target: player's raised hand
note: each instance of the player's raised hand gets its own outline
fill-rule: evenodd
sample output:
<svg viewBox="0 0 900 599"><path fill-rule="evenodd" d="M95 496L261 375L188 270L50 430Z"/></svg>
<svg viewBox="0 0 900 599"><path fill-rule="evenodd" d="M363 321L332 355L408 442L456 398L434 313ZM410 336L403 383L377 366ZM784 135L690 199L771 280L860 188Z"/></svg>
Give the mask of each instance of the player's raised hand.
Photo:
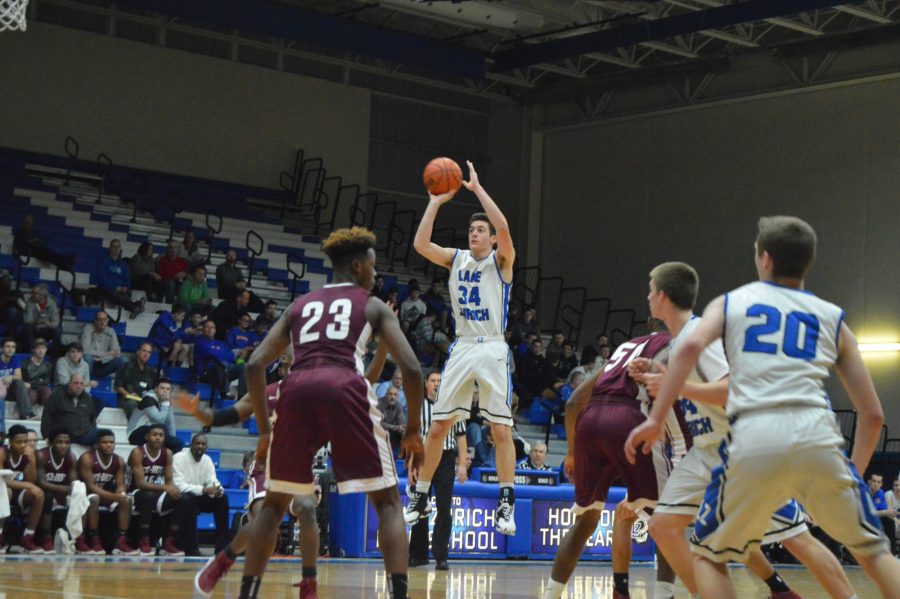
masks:
<svg viewBox="0 0 900 599"><path fill-rule="evenodd" d="M564 461L564 471L566 476L571 483L574 480L575 472L575 460L574 455L571 451L566 454Z"/></svg>
<svg viewBox="0 0 900 599"><path fill-rule="evenodd" d="M197 417L196 416L200 410L200 399L199 394L192 395L186 391L183 390L179 392L176 401L177 405L185 412L190 415Z"/></svg>
<svg viewBox="0 0 900 599"><path fill-rule="evenodd" d="M624 445L624 451L627 459L630 464L636 463L637 452L639 448L646 455L650 453L653 444L662 437L663 431L663 423L658 424L650 418L631 431Z"/></svg>
<svg viewBox="0 0 900 599"><path fill-rule="evenodd" d="M417 432L413 433L405 432L402 438L399 453L399 457L404 460L406 468L412 473L417 473L424 461L424 449L423 440L421 434Z"/></svg>
<svg viewBox="0 0 900 599"><path fill-rule="evenodd" d="M476 189L480 188L480 184L477 172L476 171L472 162L467 160L466 163L468 167L469 173L469 181L464 180L460 183L467 189L474 192Z"/></svg>
<svg viewBox="0 0 900 599"><path fill-rule="evenodd" d="M448 202L455 196L459 189L452 189L447 192L442 194L436 195L429 193L429 200L434 203L443 204Z"/></svg>

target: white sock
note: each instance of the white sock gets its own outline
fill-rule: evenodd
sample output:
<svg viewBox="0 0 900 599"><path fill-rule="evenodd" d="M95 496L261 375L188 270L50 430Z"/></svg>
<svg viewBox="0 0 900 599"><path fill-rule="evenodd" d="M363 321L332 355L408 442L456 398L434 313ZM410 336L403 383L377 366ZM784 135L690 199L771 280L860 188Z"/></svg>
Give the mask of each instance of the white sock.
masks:
<svg viewBox="0 0 900 599"><path fill-rule="evenodd" d="M676 585L672 583L660 581L656 581L653 595L653 599L670 599L676 594Z"/></svg>
<svg viewBox="0 0 900 599"><path fill-rule="evenodd" d="M35 534L35 530L26 528L23 533L23 536L32 536Z"/></svg>
<svg viewBox="0 0 900 599"><path fill-rule="evenodd" d="M560 599L566 587L566 583L556 581L550 578L547 585L543 598L544 599Z"/></svg>
<svg viewBox="0 0 900 599"><path fill-rule="evenodd" d="M431 486L431 481L424 481L420 479L416 483L415 490L420 493L425 493L426 495L429 491Z"/></svg>

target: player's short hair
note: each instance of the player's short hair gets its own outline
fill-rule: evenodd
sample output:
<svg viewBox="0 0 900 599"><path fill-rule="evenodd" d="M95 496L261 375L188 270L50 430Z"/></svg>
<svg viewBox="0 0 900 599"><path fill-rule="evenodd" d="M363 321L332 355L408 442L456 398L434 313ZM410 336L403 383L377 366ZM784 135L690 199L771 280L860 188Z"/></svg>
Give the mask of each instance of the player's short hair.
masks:
<svg viewBox="0 0 900 599"><path fill-rule="evenodd" d="M694 268L684 262L666 262L657 266L650 271L650 278L654 283L657 290L665 293L669 300L679 308L685 310L693 309L696 302L699 285L699 276Z"/></svg>
<svg viewBox="0 0 900 599"><path fill-rule="evenodd" d="M496 230L494 226L491 222L487 214L483 212L476 212L471 215L469 221L469 225L470 225L477 221L480 222L486 222L489 226L489 230L491 235L496 235Z"/></svg>
<svg viewBox="0 0 900 599"><path fill-rule="evenodd" d="M63 434L71 437L70 433L69 433L68 429L58 426L53 428L49 431L48 438L51 444L55 441L58 436Z"/></svg>
<svg viewBox="0 0 900 599"><path fill-rule="evenodd" d="M802 279L815 259L817 239L816 233L810 225L801 219L790 216L761 217L758 223L758 234L756 239L757 251L760 255L765 251L771 256L773 263L773 276Z"/></svg>
<svg viewBox="0 0 900 599"><path fill-rule="evenodd" d="M7 432L7 436L10 440L14 439L17 435L27 435L27 429L24 425L18 424L10 426Z"/></svg>
<svg viewBox="0 0 900 599"><path fill-rule="evenodd" d="M2 341L2 345L6 345L7 343L11 343L16 344L16 340L12 337L4 337Z"/></svg>
<svg viewBox="0 0 900 599"><path fill-rule="evenodd" d="M165 436L166 431L166 427L161 424L156 423L149 425L149 426L145 434L145 435L149 435L149 433L156 429L158 429L162 431Z"/></svg>
<svg viewBox="0 0 900 599"><path fill-rule="evenodd" d="M370 248L374 248L377 240L375 234L369 229L362 227L354 227L337 229L330 234L323 244L322 249L331 260L335 267L342 267L347 265L353 260L362 257Z"/></svg>
<svg viewBox="0 0 900 599"><path fill-rule="evenodd" d="M111 437L115 438L115 434L112 430L104 428L105 429L98 429L97 434L97 439L98 443L103 437Z"/></svg>

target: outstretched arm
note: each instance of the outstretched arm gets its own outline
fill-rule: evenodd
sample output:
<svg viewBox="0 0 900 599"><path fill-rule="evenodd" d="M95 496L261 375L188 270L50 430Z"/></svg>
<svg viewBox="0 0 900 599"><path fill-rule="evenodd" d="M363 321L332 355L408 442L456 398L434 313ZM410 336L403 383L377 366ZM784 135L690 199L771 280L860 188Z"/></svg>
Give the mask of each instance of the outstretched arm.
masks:
<svg viewBox="0 0 900 599"><path fill-rule="evenodd" d="M481 185L476 171L471 161L467 161L469 172L469 181L463 181L463 185L475 194L496 231L497 245L497 256L501 273L506 281L511 281L513 272L513 265L516 255L507 219L492 198Z"/></svg>
<svg viewBox="0 0 900 599"><path fill-rule="evenodd" d="M565 474L571 481L574 476L574 447L576 426L578 416L583 409L591 395L592 390L603 371L601 368L589 378L584 380L572 393L565 406L565 424L566 434L568 441L568 451L564 463Z"/></svg>
<svg viewBox="0 0 900 599"><path fill-rule="evenodd" d="M455 255L456 249L442 247L431 241L435 219L440 206L450 201L455 196L457 189L437 196L429 194L429 202L423 214L414 238L414 248L418 253L431 262L439 266L449 269Z"/></svg>

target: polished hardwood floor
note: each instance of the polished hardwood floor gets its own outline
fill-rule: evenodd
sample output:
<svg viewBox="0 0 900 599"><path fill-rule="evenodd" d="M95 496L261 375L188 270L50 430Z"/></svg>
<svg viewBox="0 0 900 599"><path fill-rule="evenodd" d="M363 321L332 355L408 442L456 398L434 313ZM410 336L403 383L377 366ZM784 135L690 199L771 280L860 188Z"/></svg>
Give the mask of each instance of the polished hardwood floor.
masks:
<svg viewBox="0 0 900 599"><path fill-rule="evenodd" d="M55 556L0 556L0 599L62 598L73 599L193 598L193 576L204 560L196 558L131 558ZM433 566L411 569L409 595L414 599L475 599L540 598L550 570L550 562L452 561L450 572L435 572ZM325 559L319 565L319 597L323 599L386 599L384 572L380 560ZM580 565L568 587L567 599L602 599L612 597L612 573L608 564L585 563ZM260 596L269 599L297 598L299 592L290 585L299 580L299 559L277 559L270 563ZM828 597L804 568L781 567L780 571L789 584L806 599ZM650 566L636 564L631 573L631 598L651 599L656 571ZM763 599L768 596L766 585L750 576L745 569L736 566L731 572L742 597ZM242 564L238 562L213 595L217 598L237 598ZM848 568L848 574L861 599L877 598L879 594L859 568ZM689 597L682 589L678 599Z"/></svg>

